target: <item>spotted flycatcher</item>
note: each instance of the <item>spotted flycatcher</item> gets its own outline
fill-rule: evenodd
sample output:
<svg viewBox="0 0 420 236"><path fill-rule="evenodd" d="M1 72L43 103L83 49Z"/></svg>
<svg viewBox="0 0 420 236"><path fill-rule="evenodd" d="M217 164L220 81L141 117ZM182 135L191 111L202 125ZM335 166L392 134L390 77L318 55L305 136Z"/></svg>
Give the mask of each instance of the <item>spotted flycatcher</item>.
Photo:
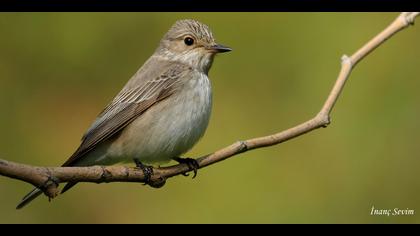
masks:
<svg viewBox="0 0 420 236"><path fill-rule="evenodd" d="M231 51L231 49L216 43L211 31L208 26L194 20L178 20L164 36L155 52L134 75L106 108L99 115L84 135L80 146L75 152L62 166L79 166L108 165L135 160L138 167L142 168L146 175L148 168L142 163L151 164L164 163L173 160L180 162L186 162L195 172L197 167L194 159L179 158L182 154L188 151L203 136L209 121L212 104L212 92L208 74L215 55L219 53ZM17 208L21 208L34 199L42 193L41 189L36 188L25 196ZM63 188L62 193L74 186L77 182L70 182Z"/></svg>

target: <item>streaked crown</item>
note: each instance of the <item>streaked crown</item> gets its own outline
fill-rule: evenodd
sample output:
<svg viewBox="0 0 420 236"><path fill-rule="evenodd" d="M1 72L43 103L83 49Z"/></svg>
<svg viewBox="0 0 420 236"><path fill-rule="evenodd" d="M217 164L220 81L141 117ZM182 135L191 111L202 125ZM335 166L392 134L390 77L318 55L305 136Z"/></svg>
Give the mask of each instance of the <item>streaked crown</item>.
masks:
<svg viewBox="0 0 420 236"><path fill-rule="evenodd" d="M211 44L215 42L215 40L211 31L209 27L206 25L202 23L195 20L189 19L183 19L185 20L180 20L176 21L169 31L165 34L164 39L170 40L174 40L182 37L188 35L195 36L196 40L203 41L207 43Z"/></svg>

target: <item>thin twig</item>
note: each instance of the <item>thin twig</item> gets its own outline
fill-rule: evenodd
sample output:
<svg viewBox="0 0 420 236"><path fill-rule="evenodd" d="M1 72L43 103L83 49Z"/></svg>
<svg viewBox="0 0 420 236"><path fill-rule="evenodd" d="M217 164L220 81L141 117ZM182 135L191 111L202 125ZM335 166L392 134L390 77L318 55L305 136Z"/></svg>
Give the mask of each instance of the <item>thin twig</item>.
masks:
<svg viewBox="0 0 420 236"><path fill-rule="evenodd" d="M200 168L210 165L247 151L254 149L275 145L281 143L322 127L327 127L330 123L330 114L343 89L346 82L351 72L358 63L365 57L388 39L398 32L413 24L415 19L420 13L418 12L404 12L399 15L389 26L364 45L351 56L343 56L339 75L320 112L313 118L296 126L281 132L270 135L237 142L229 146L197 159ZM97 183L110 182L145 182L145 177L142 171L136 168L120 166L102 166L80 167L36 167L3 160L0 159L0 174L12 178L22 180L42 189L47 196L51 198L55 197L58 192L58 183L73 182L93 182ZM182 174L190 171L188 165L184 164L179 164L173 166L157 168L153 169L150 185L154 187L162 187L168 178Z"/></svg>

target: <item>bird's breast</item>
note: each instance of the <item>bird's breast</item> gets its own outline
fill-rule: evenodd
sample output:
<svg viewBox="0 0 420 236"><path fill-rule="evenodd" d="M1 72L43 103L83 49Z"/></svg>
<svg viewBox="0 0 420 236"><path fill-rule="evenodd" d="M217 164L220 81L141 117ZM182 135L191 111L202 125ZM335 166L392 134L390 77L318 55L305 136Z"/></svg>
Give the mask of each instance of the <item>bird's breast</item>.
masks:
<svg viewBox="0 0 420 236"><path fill-rule="evenodd" d="M212 106L212 94L210 81L205 73L199 73L188 81L183 89L176 97L173 101L173 113L177 115L171 118L177 120L171 123L174 125L169 129L177 140L173 143L177 143L178 147L178 151L180 154L189 150L204 134L209 122Z"/></svg>
<svg viewBox="0 0 420 236"><path fill-rule="evenodd" d="M196 72L190 77L183 81L183 85L172 95L164 100L153 106L124 129L115 145L112 149L115 150L115 156L126 157L128 161L135 157L146 163L160 163L169 161L173 157L179 156L191 149L194 145L204 134L209 122L212 105L212 94L210 81L205 73Z"/></svg>

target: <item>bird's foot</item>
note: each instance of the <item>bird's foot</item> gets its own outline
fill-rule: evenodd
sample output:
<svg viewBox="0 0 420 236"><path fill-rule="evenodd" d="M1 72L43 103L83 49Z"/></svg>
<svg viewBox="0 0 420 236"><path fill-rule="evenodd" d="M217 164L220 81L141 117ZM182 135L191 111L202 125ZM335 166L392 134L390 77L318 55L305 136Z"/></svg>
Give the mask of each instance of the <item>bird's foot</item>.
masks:
<svg viewBox="0 0 420 236"><path fill-rule="evenodd" d="M153 174L153 167L151 166L144 165L140 160L135 158L134 161L136 165L136 167L142 170L144 175L145 181L144 180L144 185L150 185L151 183L151 177Z"/></svg>
<svg viewBox="0 0 420 236"><path fill-rule="evenodd" d="M198 161L196 159L190 158L185 158L177 157L172 160L174 160L181 164L187 164L190 170L188 171L193 171L194 173L193 177L191 178L195 178L197 174L197 171L199 168L200 167ZM189 176L189 174L187 173L183 173L184 176Z"/></svg>

